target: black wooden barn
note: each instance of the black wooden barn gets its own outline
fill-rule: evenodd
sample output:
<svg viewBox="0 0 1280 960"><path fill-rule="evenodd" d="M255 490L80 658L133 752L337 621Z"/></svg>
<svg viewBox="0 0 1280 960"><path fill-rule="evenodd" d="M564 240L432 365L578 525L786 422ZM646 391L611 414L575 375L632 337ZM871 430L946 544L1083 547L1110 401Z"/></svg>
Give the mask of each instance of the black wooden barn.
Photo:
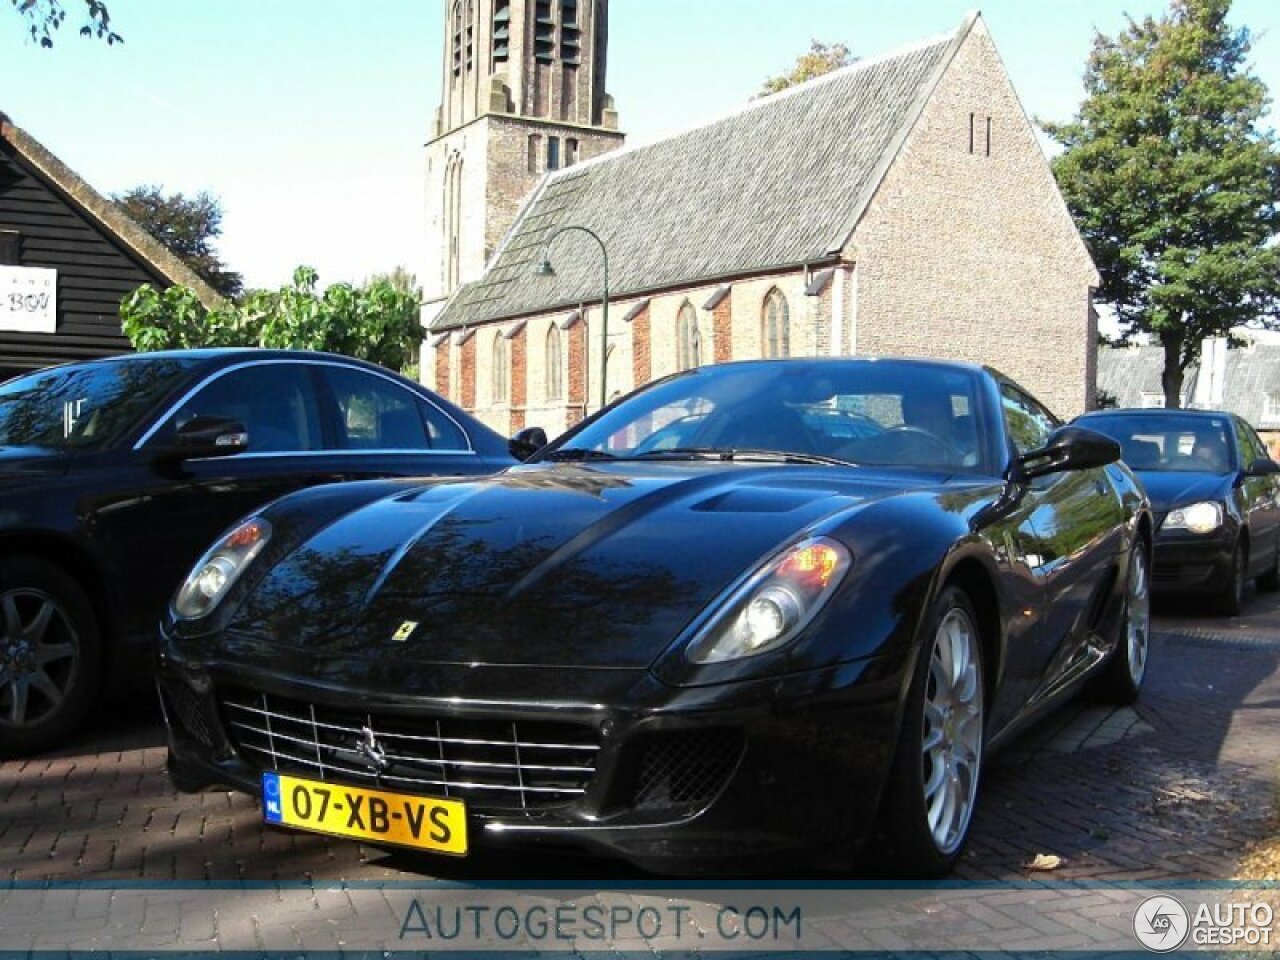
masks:
<svg viewBox="0 0 1280 960"><path fill-rule="evenodd" d="M162 290L177 283L192 288L206 305L217 303L218 295L173 254L24 131L0 113L0 382L12 375L52 364L121 353L131 349L121 330L117 309L124 296L146 282Z"/></svg>

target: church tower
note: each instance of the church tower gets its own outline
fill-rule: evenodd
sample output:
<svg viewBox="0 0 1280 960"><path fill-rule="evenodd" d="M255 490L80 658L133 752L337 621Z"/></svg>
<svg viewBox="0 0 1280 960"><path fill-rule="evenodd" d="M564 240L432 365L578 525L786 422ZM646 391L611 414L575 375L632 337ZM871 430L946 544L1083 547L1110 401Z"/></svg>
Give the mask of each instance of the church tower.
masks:
<svg viewBox="0 0 1280 960"><path fill-rule="evenodd" d="M476 279L534 187L546 172L575 164L621 146L624 136L618 129L618 117L605 86L609 0L444 0L446 21L442 97L427 150L427 267L422 278L426 304L423 320L428 324L459 285Z"/></svg>

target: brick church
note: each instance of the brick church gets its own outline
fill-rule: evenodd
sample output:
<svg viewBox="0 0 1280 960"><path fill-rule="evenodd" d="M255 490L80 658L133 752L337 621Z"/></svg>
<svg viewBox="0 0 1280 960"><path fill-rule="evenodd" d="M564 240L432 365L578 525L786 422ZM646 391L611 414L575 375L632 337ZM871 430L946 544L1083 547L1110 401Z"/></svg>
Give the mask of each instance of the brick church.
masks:
<svg viewBox="0 0 1280 960"><path fill-rule="evenodd" d="M954 33L873 57L653 143L626 147L606 84L608 0L453 0L448 4L443 99L428 148L428 254L422 379L505 434L535 424L555 435L610 399L663 375L698 364L762 357L836 355L937 356L992 364L1024 383L1063 417L1080 412L1094 393L1096 320L1090 297L1099 277L1057 189L1048 164L980 15L969 15ZM607 330L602 320L607 254L609 302Z"/></svg>

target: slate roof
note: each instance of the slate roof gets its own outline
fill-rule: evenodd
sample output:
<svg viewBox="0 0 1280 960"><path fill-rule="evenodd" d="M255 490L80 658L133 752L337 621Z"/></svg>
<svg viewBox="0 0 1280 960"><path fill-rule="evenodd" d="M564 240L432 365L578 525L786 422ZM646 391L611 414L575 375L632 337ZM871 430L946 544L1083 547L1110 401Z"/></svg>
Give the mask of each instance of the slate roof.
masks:
<svg viewBox="0 0 1280 960"><path fill-rule="evenodd" d="M1267 395L1280 396L1280 344L1256 344L1250 347L1229 349L1226 353L1222 409L1237 414L1259 429L1280 429L1280 418L1266 416ZM1158 346L1113 349L1104 347L1099 350L1097 386L1115 398L1118 407L1139 407L1143 405L1143 394L1162 394L1163 349ZM1191 364L1184 373L1183 406L1191 406L1200 369L1199 364Z"/></svg>
<svg viewBox="0 0 1280 960"><path fill-rule="evenodd" d="M553 278L533 275L545 239L555 228L573 225L596 231L608 249L612 298L830 259L843 248L941 74L977 18L971 14L956 33L864 61L748 105L719 120L648 145L631 147L546 176L528 202L481 279L458 290L431 326L439 331L599 300L603 284L602 256L590 238L575 231L556 238L549 256L558 274Z"/></svg>
<svg viewBox="0 0 1280 960"><path fill-rule="evenodd" d="M164 245L127 215L119 206L102 195L28 133L0 112L0 137L11 145L24 160L66 197L68 201L101 226L173 284L185 286L193 290L202 304L210 308L223 302L222 297Z"/></svg>

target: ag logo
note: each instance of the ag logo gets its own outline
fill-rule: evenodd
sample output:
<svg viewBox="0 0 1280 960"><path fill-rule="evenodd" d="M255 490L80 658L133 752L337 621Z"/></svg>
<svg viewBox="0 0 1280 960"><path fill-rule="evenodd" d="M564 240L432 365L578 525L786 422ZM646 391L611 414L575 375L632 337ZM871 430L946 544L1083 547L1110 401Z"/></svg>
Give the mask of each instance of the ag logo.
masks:
<svg viewBox="0 0 1280 960"><path fill-rule="evenodd" d="M405 620L394 633L392 638L394 642L401 643L406 642L420 624L417 621Z"/></svg>
<svg viewBox="0 0 1280 960"><path fill-rule="evenodd" d="M1163 953L1177 949L1187 939L1190 923L1189 913L1179 900L1169 896L1159 895L1145 899L1138 907L1133 918L1133 934L1145 948L1154 952Z"/></svg>

